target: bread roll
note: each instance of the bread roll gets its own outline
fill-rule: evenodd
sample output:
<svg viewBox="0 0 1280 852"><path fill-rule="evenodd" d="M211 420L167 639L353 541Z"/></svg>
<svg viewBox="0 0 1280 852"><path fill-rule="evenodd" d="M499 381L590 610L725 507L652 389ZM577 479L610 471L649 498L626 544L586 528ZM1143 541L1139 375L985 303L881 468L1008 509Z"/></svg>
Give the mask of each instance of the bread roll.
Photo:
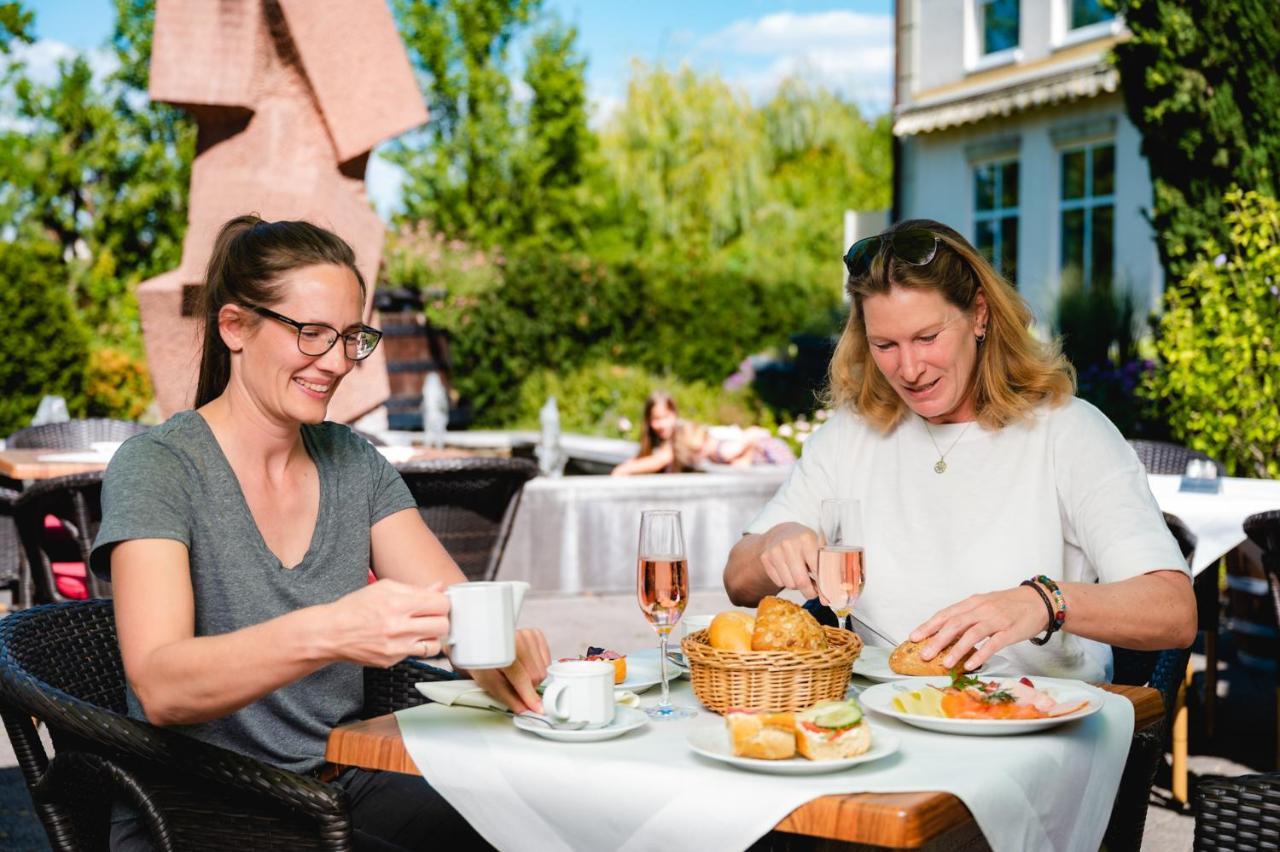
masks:
<svg viewBox="0 0 1280 852"><path fill-rule="evenodd" d="M711 646L717 650L740 651L750 651L752 647L752 637L755 620L745 613L734 611L726 611L716 615L709 628L708 640Z"/></svg>
<svg viewBox="0 0 1280 852"><path fill-rule="evenodd" d="M821 702L797 714L795 719L798 753L811 760L831 760L851 757L863 754L871 747L870 725L854 700L829 700Z"/></svg>
<svg viewBox="0 0 1280 852"><path fill-rule="evenodd" d="M947 675L952 670L944 665L943 660L955 643L946 647L929 661L922 660L920 654L929 640L918 642L907 640L896 647L889 657L889 666L893 672L906 675L934 676ZM962 670L964 662L977 648L970 650L954 667Z"/></svg>
<svg viewBox="0 0 1280 852"><path fill-rule="evenodd" d="M791 713L759 713L735 711L731 710L725 716L734 755L744 757L769 760L789 759L795 756L797 748L795 718Z"/></svg>
<svg viewBox="0 0 1280 852"><path fill-rule="evenodd" d="M758 606L751 642L751 650L760 651L789 650L819 650L828 648L826 636L816 619L801 607L778 597L765 596Z"/></svg>

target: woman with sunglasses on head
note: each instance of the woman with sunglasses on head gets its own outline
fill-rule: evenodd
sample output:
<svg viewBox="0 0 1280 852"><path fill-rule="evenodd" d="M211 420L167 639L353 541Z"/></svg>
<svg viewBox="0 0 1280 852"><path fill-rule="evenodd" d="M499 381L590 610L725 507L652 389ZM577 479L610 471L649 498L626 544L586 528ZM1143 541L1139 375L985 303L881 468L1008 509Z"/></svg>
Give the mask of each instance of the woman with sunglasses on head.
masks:
<svg viewBox="0 0 1280 852"><path fill-rule="evenodd" d="M92 569L111 581L130 715L160 725L181 725L184 733L287 769L334 781L348 792L356 848L484 847L482 839L422 778L352 769L339 773L323 763L330 729L356 718L363 705L362 666L388 667L409 656L435 656L449 630L449 602L442 589L466 578L423 522L405 483L376 450L348 427L325 421L327 407L342 380L377 347L381 333L361 323L367 293L350 247L336 235L305 222L270 222L244 215L224 225L213 248L203 294L205 326L195 411L185 411L122 446L107 470L102 497L104 516L91 558ZM550 661L545 640L538 631L520 631L517 661L506 669L470 673L482 687L518 711L542 708L535 688ZM112 849L151 848L141 821L117 808Z"/></svg>
<svg viewBox="0 0 1280 852"><path fill-rule="evenodd" d="M1017 672L1109 681L1112 645L1141 650L1188 646L1195 636L1196 614L1188 568L1149 489L1144 467L1116 428L1096 408L1074 397L1074 371L1054 346L1032 336L1029 306L962 236L938 222L913 219L853 245L845 258L852 310L831 363L829 397L836 414L807 441L797 468L730 553L724 583L734 604L750 606L785 587L814 599L820 505L824 497L860 499L870 580L854 611L869 644L924 641L923 657L953 666L977 645L965 668L976 669L998 652Z"/></svg>

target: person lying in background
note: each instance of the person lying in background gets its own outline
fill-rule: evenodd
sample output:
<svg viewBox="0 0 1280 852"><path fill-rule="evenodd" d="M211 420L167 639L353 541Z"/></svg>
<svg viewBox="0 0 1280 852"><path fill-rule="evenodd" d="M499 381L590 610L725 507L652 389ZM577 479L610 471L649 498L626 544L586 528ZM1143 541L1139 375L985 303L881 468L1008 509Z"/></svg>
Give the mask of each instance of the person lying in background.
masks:
<svg viewBox="0 0 1280 852"><path fill-rule="evenodd" d="M655 390L646 400L644 410L644 429L639 450L636 456L617 465L610 473L615 476L674 472L678 471L674 458L671 441L678 421L678 408L673 398L665 392Z"/></svg>
<svg viewBox="0 0 1280 852"><path fill-rule="evenodd" d="M711 427L688 421L681 421L677 427L673 441L673 452L677 464L688 469L697 469L705 463L743 467L759 465L789 465L795 463L795 457L788 445L762 427L752 426L744 429L736 427Z"/></svg>

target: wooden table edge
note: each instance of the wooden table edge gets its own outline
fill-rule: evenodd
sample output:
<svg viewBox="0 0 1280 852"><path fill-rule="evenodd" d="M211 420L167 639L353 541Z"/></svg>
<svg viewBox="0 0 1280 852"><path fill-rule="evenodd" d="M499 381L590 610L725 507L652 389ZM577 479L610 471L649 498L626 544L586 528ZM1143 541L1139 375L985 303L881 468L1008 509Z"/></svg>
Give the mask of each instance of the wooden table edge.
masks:
<svg viewBox="0 0 1280 852"><path fill-rule="evenodd" d="M77 451L50 449L13 448L0 451L0 474L15 480L37 480L81 473L103 471L107 464L99 462L72 462L40 461L39 456L70 452L86 452L90 450Z"/></svg>
<svg viewBox="0 0 1280 852"><path fill-rule="evenodd" d="M892 848L915 848L972 820L972 814L959 798L950 793L930 792L844 794L824 796L798 808L777 824L776 830L848 842L869 844ZM332 763L421 775L404 747L394 714L340 726L330 734L325 758ZM1157 691L1147 687L1100 685L1104 690L1127 697L1135 706L1135 733L1160 723L1164 713L1162 699Z"/></svg>

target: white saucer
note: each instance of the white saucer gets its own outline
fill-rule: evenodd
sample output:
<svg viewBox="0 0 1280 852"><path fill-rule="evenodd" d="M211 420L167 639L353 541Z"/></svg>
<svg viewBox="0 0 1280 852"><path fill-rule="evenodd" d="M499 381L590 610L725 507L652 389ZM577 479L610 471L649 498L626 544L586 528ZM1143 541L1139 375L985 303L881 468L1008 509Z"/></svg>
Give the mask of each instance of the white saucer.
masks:
<svg viewBox="0 0 1280 852"><path fill-rule="evenodd" d="M628 656L629 667L634 662L638 671L642 673L647 678L652 678L654 686L660 682L660 675L658 653L658 648L647 648L630 652ZM670 658L670 654L675 654L683 656L679 651L670 651L668 659L668 677L671 682L681 677L689 678L689 670L687 666L682 666Z"/></svg>
<svg viewBox="0 0 1280 852"><path fill-rule="evenodd" d="M513 717L514 724L519 729L551 740L563 742L592 742L618 737L647 724L649 719L643 711L623 706L617 706L614 719L610 724L602 727L577 730L564 730L552 728L540 722L522 717L518 715Z"/></svg>
<svg viewBox="0 0 1280 852"><path fill-rule="evenodd" d="M816 761L801 757L778 760L768 760L742 757L733 755L729 735L723 723L698 727L689 732L687 741L691 749L702 756L747 770L771 774L794 775L805 775L834 772L894 754L899 748L899 740L892 735L873 728L871 746L868 751L858 756L840 759Z"/></svg>

